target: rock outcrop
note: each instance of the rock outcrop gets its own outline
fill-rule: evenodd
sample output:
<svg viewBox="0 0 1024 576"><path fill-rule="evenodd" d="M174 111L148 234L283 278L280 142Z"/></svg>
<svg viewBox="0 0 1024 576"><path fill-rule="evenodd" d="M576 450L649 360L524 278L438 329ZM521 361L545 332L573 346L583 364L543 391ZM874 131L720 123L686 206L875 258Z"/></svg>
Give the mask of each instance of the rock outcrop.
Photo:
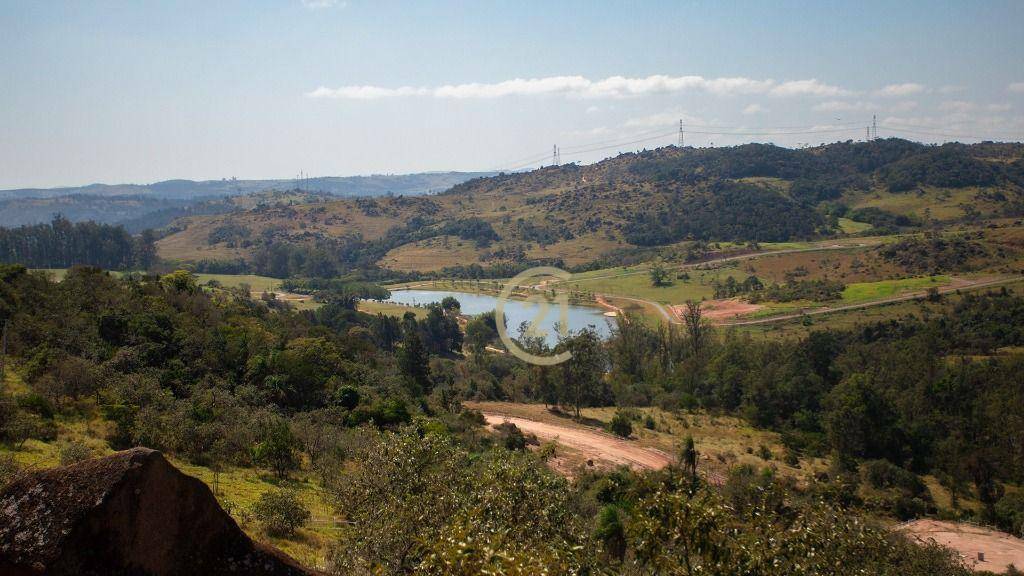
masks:
<svg viewBox="0 0 1024 576"><path fill-rule="evenodd" d="M138 448L101 458L22 476L0 492L0 574L5 576L42 575L64 576L115 575L237 575L294 576L314 574L282 553L251 541L224 510L204 483L180 472L156 451Z"/></svg>

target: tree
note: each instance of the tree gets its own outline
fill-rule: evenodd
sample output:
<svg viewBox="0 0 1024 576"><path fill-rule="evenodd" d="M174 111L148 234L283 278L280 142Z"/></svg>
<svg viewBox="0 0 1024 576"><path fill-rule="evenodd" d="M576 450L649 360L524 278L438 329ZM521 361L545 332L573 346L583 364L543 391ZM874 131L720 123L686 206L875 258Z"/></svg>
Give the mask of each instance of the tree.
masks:
<svg viewBox="0 0 1024 576"><path fill-rule="evenodd" d="M709 336L710 328L707 324L702 315L701 303L698 301L688 300L685 305L683 316L684 323L689 337L689 341L692 353L696 357L700 357L706 345Z"/></svg>
<svg viewBox="0 0 1024 576"><path fill-rule="evenodd" d="M498 335L495 325L494 311L473 318L466 324L466 341L474 355L482 354L484 350Z"/></svg>
<svg viewBox="0 0 1024 576"><path fill-rule="evenodd" d="M271 468L280 479L286 477L288 472L299 468L299 461L297 450L299 443L285 420L280 418L276 418L266 425L263 434L263 439L253 447L253 459L259 464Z"/></svg>
<svg viewBox="0 0 1024 576"><path fill-rule="evenodd" d="M575 334L561 340L555 351L568 351L571 355L570 359L559 365L561 376L562 398L572 403L576 419L580 418L580 407L592 404L606 396L603 381L606 365L606 356L600 338L592 328L586 328Z"/></svg>
<svg viewBox="0 0 1024 576"><path fill-rule="evenodd" d="M398 353L398 359L399 369L405 380L407 387L415 397L429 392L430 387L430 377L429 356L416 330L407 330L401 348Z"/></svg>
<svg viewBox="0 0 1024 576"><path fill-rule="evenodd" d="M617 435L624 438L628 438L632 433L632 424L629 417L625 412L618 410L613 417L609 425L610 430Z"/></svg>
<svg viewBox="0 0 1024 576"><path fill-rule="evenodd" d="M295 492L287 490L275 490L262 493L252 507L253 516L269 536L291 536L310 519L311 513Z"/></svg>
<svg viewBox="0 0 1024 576"><path fill-rule="evenodd" d="M683 446L680 459L684 471L690 478L691 486L696 486L697 480L698 452L696 449L693 437L688 435L685 440Z"/></svg>
<svg viewBox="0 0 1024 576"><path fill-rule="evenodd" d="M624 558L626 550L626 544L625 531L619 509L614 505L610 504L603 507L598 515L595 535L602 544L606 552L612 557L620 561Z"/></svg>
<svg viewBox="0 0 1024 576"><path fill-rule="evenodd" d="M658 287L667 286L672 284L671 274L662 261L658 260L653 263L649 271L649 275L653 286Z"/></svg>

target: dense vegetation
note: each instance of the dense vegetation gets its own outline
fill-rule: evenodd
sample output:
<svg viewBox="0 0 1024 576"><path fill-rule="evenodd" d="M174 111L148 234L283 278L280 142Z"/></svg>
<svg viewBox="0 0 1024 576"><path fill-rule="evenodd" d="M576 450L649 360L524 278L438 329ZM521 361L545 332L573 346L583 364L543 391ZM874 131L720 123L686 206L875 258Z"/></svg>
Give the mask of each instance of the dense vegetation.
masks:
<svg viewBox="0 0 1024 576"><path fill-rule="evenodd" d="M92 265L116 270L147 269L155 262L156 254L154 245L155 237L151 231L146 231L139 237L132 237L123 227L89 222L74 223L58 215L48 224L27 225L15 228L0 228L0 262L17 262L33 268L64 268L79 264Z"/></svg>
<svg viewBox="0 0 1024 576"><path fill-rule="evenodd" d="M1024 299L1007 292L965 297L945 315L842 332L819 332L797 342L766 342L715 331L701 321L699 305L688 307L684 329L653 329L625 320L607 344L587 329L561 341L555 349L572 351L573 359L555 367L527 366L511 356L481 352L495 337L492 315L472 320L464 336L455 319L458 303L452 299L430 308L425 318L373 316L354 311L347 299L334 299L315 311L297 312L273 301L259 302L231 289L198 287L190 273L116 278L93 267L72 268L60 284L18 265L0 268L0 321L9 321L9 355L28 389L0 401L0 440L14 446L30 438L53 440L59 419L99 418L111 424L104 438L114 448L143 443L197 463L260 466L284 477L300 466L316 474L346 521L330 556L337 570L378 569L385 573L594 573L821 574L838 565L871 574L965 574L954 558L937 548L916 547L863 516L872 510L906 519L935 509L916 474L934 472L954 495L976 494L984 506L980 518L1014 530L1021 518L1020 501L1003 486L1023 482L1021 357L971 358L1002 347L1024 345ZM836 465L810 486L797 488L767 469L736 468L719 489L700 482L696 450L685 447L679 465L653 474L583 472L571 483L543 468L546 451L523 452L526 443L513 427L497 438L481 433L479 415L461 408L460 399L516 397L572 407L654 405L740 414L757 426L780 430L790 453L831 455ZM287 494L270 493L253 506L266 530L287 535L308 516ZM866 502L854 488L863 479L883 495ZM523 348L544 353L543 340L522 335Z"/></svg>
<svg viewBox="0 0 1024 576"><path fill-rule="evenodd" d="M773 190L755 185L725 182L717 182L697 193L683 192L670 196L667 205L659 211L643 211L624 229L628 242L642 246L668 244L682 240L763 241L785 241L790 239L811 237L824 222L821 215Z"/></svg>

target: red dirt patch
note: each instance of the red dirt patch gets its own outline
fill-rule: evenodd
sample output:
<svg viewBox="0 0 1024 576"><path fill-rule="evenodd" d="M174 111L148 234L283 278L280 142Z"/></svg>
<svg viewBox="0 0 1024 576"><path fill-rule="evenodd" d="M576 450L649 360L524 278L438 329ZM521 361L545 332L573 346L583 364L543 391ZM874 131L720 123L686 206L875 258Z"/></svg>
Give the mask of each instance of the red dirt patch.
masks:
<svg viewBox="0 0 1024 576"><path fill-rule="evenodd" d="M984 570L999 573L1005 572L1010 564L1024 568L1024 540L1005 533L975 525L926 519L922 519L899 525L898 530L921 542L933 541L957 551L963 558L967 566L976 571ZM980 560L979 553L983 554L985 560Z"/></svg>
<svg viewBox="0 0 1024 576"><path fill-rule="evenodd" d="M743 301L736 298L731 299L709 300L702 302L701 307L704 317L710 320L718 320L735 318L758 311L764 306ZM673 312L677 315L681 315L686 307L682 306L672 306Z"/></svg>

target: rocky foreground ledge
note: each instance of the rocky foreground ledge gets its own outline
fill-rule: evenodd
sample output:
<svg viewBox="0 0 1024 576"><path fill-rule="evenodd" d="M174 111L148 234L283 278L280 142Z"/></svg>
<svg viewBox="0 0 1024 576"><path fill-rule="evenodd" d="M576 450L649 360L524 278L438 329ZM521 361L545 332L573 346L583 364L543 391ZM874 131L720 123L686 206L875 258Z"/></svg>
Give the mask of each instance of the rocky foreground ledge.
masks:
<svg viewBox="0 0 1024 576"><path fill-rule="evenodd" d="M206 484L177 470L158 451L136 448L94 460L25 475L0 491L0 573L6 576L39 575L133 575L235 575L294 576L315 574L279 551L252 541L219 505Z"/></svg>

